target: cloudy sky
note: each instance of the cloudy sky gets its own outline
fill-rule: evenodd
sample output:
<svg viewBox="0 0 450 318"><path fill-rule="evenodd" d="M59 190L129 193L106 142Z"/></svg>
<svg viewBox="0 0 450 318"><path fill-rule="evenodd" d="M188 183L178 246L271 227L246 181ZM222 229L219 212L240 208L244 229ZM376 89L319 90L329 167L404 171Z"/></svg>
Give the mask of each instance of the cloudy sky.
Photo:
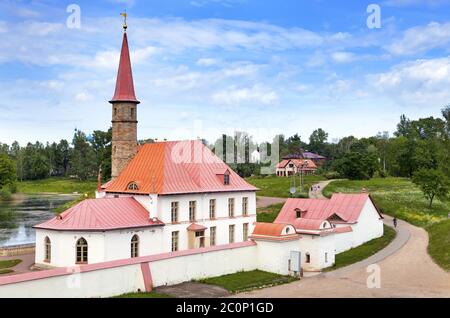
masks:
<svg viewBox="0 0 450 318"><path fill-rule="evenodd" d="M111 108L108 102L113 94L122 34L120 12L126 8L129 15L128 30L137 97L142 102L139 107L139 138L180 139L204 137L211 141L224 132L248 130L260 141L276 133L283 133L288 136L298 132L305 141L313 130L320 127L330 133L330 139L351 135L359 137L373 135L380 131L393 132L401 114L414 118L440 114L440 109L450 101L450 0L383 0L378 2L358 0L172 0L158 1L130 0L68 1L46 0L1 0L0 5L0 142L57 141L63 138L70 139L75 128L90 132L96 129L106 129L110 126ZM381 29L370 29L367 25L367 8L373 2L381 7ZM71 14L67 9L72 2L81 8L80 27L66 22Z"/></svg>

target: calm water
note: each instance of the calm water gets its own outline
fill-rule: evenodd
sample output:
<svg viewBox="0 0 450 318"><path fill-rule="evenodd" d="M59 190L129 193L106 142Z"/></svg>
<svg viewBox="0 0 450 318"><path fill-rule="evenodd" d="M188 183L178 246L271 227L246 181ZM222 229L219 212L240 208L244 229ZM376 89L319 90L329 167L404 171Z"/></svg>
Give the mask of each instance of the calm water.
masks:
<svg viewBox="0 0 450 318"><path fill-rule="evenodd" d="M8 246L20 244L34 243L35 236L35 232L32 226L43 222L55 216L51 209L53 209L75 199L78 196L70 195L51 195L26 195L21 199L10 202L0 202L0 246Z"/></svg>

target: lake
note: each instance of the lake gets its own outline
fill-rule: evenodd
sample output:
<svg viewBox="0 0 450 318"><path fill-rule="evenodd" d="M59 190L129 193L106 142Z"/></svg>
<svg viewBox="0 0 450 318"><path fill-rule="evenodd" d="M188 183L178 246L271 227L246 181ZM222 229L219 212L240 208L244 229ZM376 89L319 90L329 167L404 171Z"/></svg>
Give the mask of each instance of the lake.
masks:
<svg viewBox="0 0 450 318"><path fill-rule="evenodd" d="M55 216L52 210L60 206L77 198L77 195L38 194L34 195L21 195L19 198L9 202L0 202L0 247L24 244L34 243L35 239L35 231L32 227L49 219Z"/></svg>

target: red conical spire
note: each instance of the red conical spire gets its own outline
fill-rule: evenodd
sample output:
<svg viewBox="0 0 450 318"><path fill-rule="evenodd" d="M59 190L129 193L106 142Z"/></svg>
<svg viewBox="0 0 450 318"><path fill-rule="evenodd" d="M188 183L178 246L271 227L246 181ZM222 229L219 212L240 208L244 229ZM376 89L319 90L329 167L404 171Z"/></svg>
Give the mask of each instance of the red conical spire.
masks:
<svg viewBox="0 0 450 318"><path fill-rule="evenodd" d="M126 32L124 32L123 40L120 59L118 72L117 76L115 92L114 96L110 102L131 102L140 103L136 98L135 94L134 87L130 57L127 36Z"/></svg>

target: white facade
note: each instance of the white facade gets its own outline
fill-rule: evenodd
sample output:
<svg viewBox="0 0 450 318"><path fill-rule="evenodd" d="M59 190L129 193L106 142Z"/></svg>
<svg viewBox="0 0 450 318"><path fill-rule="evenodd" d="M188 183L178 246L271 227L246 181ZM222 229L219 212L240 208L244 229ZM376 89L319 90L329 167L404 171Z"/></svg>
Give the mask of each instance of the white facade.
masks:
<svg viewBox="0 0 450 318"><path fill-rule="evenodd" d="M323 269L334 265L335 261L335 234L331 234L323 236L313 235L302 235L301 239L298 242L301 253L301 261L302 267L304 271L319 271Z"/></svg>
<svg viewBox="0 0 450 318"><path fill-rule="evenodd" d="M383 236L384 231L383 220L380 216L376 208L370 199L368 199L365 204L361 212L356 224L351 225L353 232L353 247L356 247L376 238Z"/></svg>
<svg viewBox="0 0 450 318"><path fill-rule="evenodd" d="M139 256L145 256L168 252L172 252L172 232L178 232L178 250L186 250L190 248L189 243L189 232L187 228L193 223L206 227L204 239L204 247L211 246L211 227L215 227L216 233L214 245L222 245L246 241L246 237L252 233L256 217L256 197L255 192L225 192L217 193L189 194L158 196L154 195L144 196L133 196L137 201L148 210L150 218L156 217L166 225L143 228L105 231L97 232L60 231L36 229L36 264L59 267L76 265L76 241L82 237L88 242L88 264L131 258L131 240L134 235L139 236ZM178 221L173 224L171 218L171 202L178 202ZM45 240L47 236L51 243L51 255L50 262L45 262ZM195 221L189 221L189 201L196 201ZM230 218L228 206L229 199L234 199L234 216ZM215 200L215 218L210 219L210 203L211 199ZM247 214L243 210L243 199L247 197ZM234 226L234 238L230 240L230 226ZM197 242L195 247L200 247ZM107 197L113 196L107 193ZM246 233L243 231L246 226Z"/></svg>

